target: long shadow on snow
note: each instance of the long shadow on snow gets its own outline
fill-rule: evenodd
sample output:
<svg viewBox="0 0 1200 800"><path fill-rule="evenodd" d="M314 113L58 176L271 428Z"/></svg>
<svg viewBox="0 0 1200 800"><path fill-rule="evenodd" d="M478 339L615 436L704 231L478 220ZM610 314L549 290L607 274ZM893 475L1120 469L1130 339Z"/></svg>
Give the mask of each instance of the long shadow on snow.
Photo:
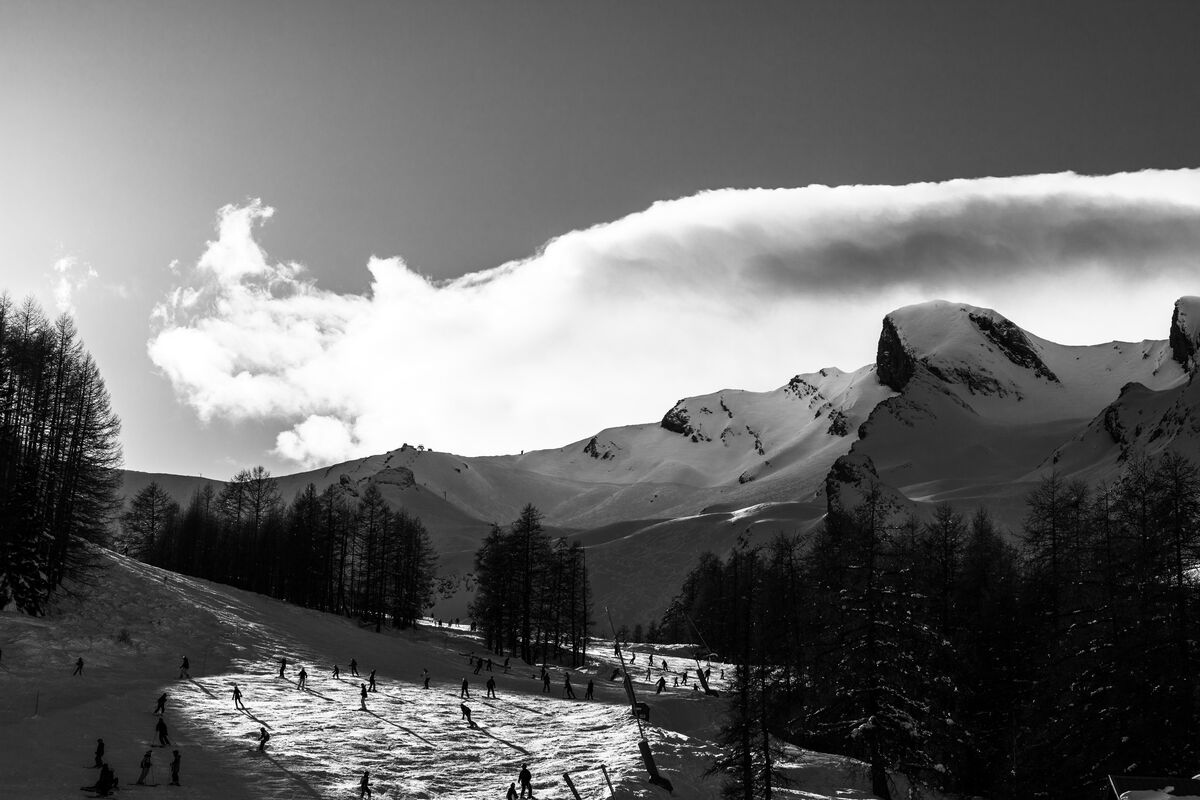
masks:
<svg viewBox="0 0 1200 800"><path fill-rule="evenodd" d="M276 759L264 751L262 755L290 778L306 790L310 795L318 800L323 800L323 796L314 789L308 781L284 766Z"/></svg>
<svg viewBox="0 0 1200 800"><path fill-rule="evenodd" d="M386 723L391 725L411 735L432 747L437 747L434 743L417 733L395 722L385 718L376 712L368 710L367 713Z"/></svg>

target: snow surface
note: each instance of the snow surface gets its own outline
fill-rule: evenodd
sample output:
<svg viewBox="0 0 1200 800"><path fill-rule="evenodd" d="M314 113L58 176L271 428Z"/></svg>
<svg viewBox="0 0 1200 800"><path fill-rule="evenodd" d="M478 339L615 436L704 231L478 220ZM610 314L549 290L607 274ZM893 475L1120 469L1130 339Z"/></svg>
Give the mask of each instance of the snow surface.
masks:
<svg viewBox="0 0 1200 800"><path fill-rule="evenodd" d="M486 670L474 676L466 662L472 651L486 656L476 636L463 629L421 625L416 631L375 633L347 619L287 605L270 598L159 570L106 551L97 551L98 569L46 619L0 614L0 781L6 797L54 800L86 796L78 787L93 784L95 739L105 739L107 760L121 777L121 796L157 795L225 800L356 797L362 770L369 770L376 797L500 799L524 762L529 764L538 797L570 797L561 775L569 771L583 799L610 797L598 765L605 764L620 798L666 797L666 792L648 784L637 746L639 734L619 684L609 680L616 660L610 643L598 642L585 667L570 674L579 699L590 676L596 683L596 702L562 700L563 669L552 667L552 693L544 695L536 671L525 664L504 674L501 660L494 662L498 699L483 700ZM718 798L719 783L702 775L715 753L714 737L725 702L680 686L655 697L652 687L662 670L646 675L647 652L635 644L632 671L639 694L653 709L646 734L660 772L674 783L677 798ZM870 798L865 772L858 762L788 747L785 770L797 783L780 798ZM172 744L182 754L181 787L168 787L170 750L154 748L154 700L167 692L166 717ZM359 682L348 674L349 659L357 658L362 683L375 668L380 689L368 696L366 712L359 710ZM690 646L657 646L653 655L678 671L691 665ZM155 788L132 787L142 753L153 752ZM464 676L469 682L475 730L461 720L459 689ZM185 653L191 658L191 679L178 679L178 663ZM247 711L234 710L230 692L237 682ZM264 752L256 751L260 725L272 734ZM722 690L722 663L712 662L713 685ZM301 665L309 673L306 692L294 684ZM75 657L86 660L82 677L71 676ZM431 690L420 688L424 668L431 672ZM278 678L279 658L287 658L286 679ZM342 678L332 679L333 662L341 664Z"/></svg>

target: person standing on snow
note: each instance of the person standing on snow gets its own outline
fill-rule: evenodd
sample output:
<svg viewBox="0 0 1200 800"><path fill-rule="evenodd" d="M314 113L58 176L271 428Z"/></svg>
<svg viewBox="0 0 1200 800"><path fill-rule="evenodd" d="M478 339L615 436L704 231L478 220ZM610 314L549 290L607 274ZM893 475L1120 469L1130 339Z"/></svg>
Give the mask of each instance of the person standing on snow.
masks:
<svg viewBox="0 0 1200 800"><path fill-rule="evenodd" d="M495 689L496 683L493 676L489 678L486 684L487 689L486 696L492 698L496 698Z"/></svg>
<svg viewBox="0 0 1200 800"><path fill-rule="evenodd" d="M367 711L365 703L367 698L367 689L366 684L360 684L361 689L360 698L360 710Z"/></svg>
<svg viewBox="0 0 1200 800"><path fill-rule="evenodd" d="M302 690L306 688L307 671L302 666L299 675L298 688Z"/></svg>
<svg viewBox="0 0 1200 800"><path fill-rule="evenodd" d="M523 764L522 768L519 774L518 779L521 788L520 797L524 799L527 790L530 798L534 797L531 782L531 775L527 764Z"/></svg>
<svg viewBox="0 0 1200 800"><path fill-rule="evenodd" d="M141 772L136 782L136 785L145 785L145 780L152 766L151 755L151 751L146 751L140 763Z"/></svg>
<svg viewBox="0 0 1200 800"><path fill-rule="evenodd" d="M460 693L460 698L464 698L468 699L470 698L468 682L465 676L462 681Z"/></svg>
<svg viewBox="0 0 1200 800"><path fill-rule="evenodd" d="M162 715L165 711L165 705L167 698L167 693L164 693L158 698L154 713L158 715Z"/></svg>
<svg viewBox="0 0 1200 800"><path fill-rule="evenodd" d="M242 702L242 695L236 683L234 683L233 688L232 695L235 705L235 709L239 709L245 711L245 708Z"/></svg>
<svg viewBox="0 0 1200 800"><path fill-rule="evenodd" d="M340 669L336 662L333 666L332 676L335 680L340 678Z"/></svg>
<svg viewBox="0 0 1200 800"><path fill-rule="evenodd" d="M103 757L105 750L103 739L97 739L97 746L95 752L95 760L94 767L98 768L103 766Z"/></svg>
<svg viewBox="0 0 1200 800"><path fill-rule="evenodd" d="M656 685L656 694L660 694L666 687L665 677L660 677Z"/></svg>
<svg viewBox="0 0 1200 800"><path fill-rule="evenodd" d="M161 716L156 725L155 729L158 735L159 741L159 745L163 747L170 746L170 743L167 735L168 731L164 720Z"/></svg>
<svg viewBox="0 0 1200 800"><path fill-rule="evenodd" d="M258 750L263 752L267 742L270 740L270 736L265 727L260 727L260 733Z"/></svg>
<svg viewBox="0 0 1200 800"><path fill-rule="evenodd" d="M475 728L478 726L471 720L471 710L465 703L460 705L460 709L462 714L462 718L466 719L470 728Z"/></svg>
<svg viewBox="0 0 1200 800"><path fill-rule="evenodd" d="M563 694L564 698L576 699L571 683L569 673L564 673L564 683Z"/></svg>
<svg viewBox="0 0 1200 800"><path fill-rule="evenodd" d="M369 675L368 679L369 687L369 691L373 692L377 691L375 673L376 675L376 670L372 669Z"/></svg>
<svg viewBox="0 0 1200 800"><path fill-rule="evenodd" d="M79 657L76 662L75 669L72 674L72 676L78 675L82 675L84 663L82 657Z"/></svg>
<svg viewBox="0 0 1200 800"><path fill-rule="evenodd" d="M505 800L519 800L515 782L511 782L508 791L507 791Z"/></svg>
<svg viewBox="0 0 1200 800"><path fill-rule="evenodd" d="M190 678L189 668L190 666L188 657L184 654L180 666L180 678Z"/></svg>
<svg viewBox="0 0 1200 800"><path fill-rule="evenodd" d="M349 663L350 668L350 672L353 677L359 677L357 670L357 664L356 660L352 658Z"/></svg>
<svg viewBox="0 0 1200 800"><path fill-rule="evenodd" d="M170 762L171 776L170 786L171 785L179 786L179 773L181 761L181 757L178 750L173 751L174 759Z"/></svg>
<svg viewBox="0 0 1200 800"><path fill-rule="evenodd" d="M586 687L585 696L585 700L594 700L594 683L592 679L589 680Z"/></svg>
<svg viewBox="0 0 1200 800"><path fill-rule="evenodd" d="M372 792L369 785L369 771L365 770L360 781L360 798L365 796L369 798L372 797Z"/></svg>
<svg viewBox="0 0 1200 800"><path fill-rule="evenodd" d="M278 677L285 678L286 660L285 658L281 658L280 663L279 673Z"/></svg>

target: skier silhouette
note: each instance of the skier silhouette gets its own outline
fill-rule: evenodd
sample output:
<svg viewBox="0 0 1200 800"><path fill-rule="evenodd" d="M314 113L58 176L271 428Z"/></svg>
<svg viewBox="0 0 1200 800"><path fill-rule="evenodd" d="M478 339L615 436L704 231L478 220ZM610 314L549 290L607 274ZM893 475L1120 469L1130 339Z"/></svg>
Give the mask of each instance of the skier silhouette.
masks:
<svg viewBox="0 0 1200 800"><path fill-rule="evenodd" d="M154 713L160 715L164 714L165 708L165 704L167 699L167 695L165 692L158 698Z"/></svg>
<svg viewBox="0 0 1200 800"><path fill-rule="evenodd" d="M333 679L340 679L340 672L339 665L335 664L333 666Z"/></svg>
<svg viewBox="0 0 1200 800"><path fill-rule="evenodd" d="M235 704L235 708L245 711L245 707L242 701L242 695L236 683L233 686L232 697Z"/></svg>
<svg viewBox="0 0 1200 800"><path fill-rule="evenodd" d="M530 798L534 797L531 781L531 775L527 764L523 764L522 768L519 774L518 779L521 788L519 797L524 798L527 790Z"/></svg>
<svg viewBox="0 0 1200 800"><path fill-rule="evenodd" d="M190 668L188 656L184 655L180 665L180 678L190 678L189 668Z"/></svg>
<svg viewBox="0 0 1200 800"><path fill-rule="evenodd" d="M564 698L568 697L571 699L576 699L570 680L569 674L564 674L564 681L563 694Z"/></svg>
<svg viewBox="0 0 1200 800"><path fill-rule="evenodd" d="M512 782L506 794L505 800L519 800L515 782Z"/></svg>
<svg viewBox="0 0 1200 800"><path fill-rule="evenodd" d="M136 785L145 785L145 780L152 766L151 755L151 751L146 751L140 763L141 772L136 782Z"/></svg>
<svg viewBox="0 0 1200 800"><path fill-rule="evenodd" d="M349 664L350 668L351 675L355 677L359 677L357 671L357 664L356 660L352 658Z"/></svg>
<svg viewBox="0 0 1200 800"><path fill-rule="evenodd" d="M168 738L168 732L166 724L162 717L160 717L156 725L155 729L158 735L159 741L159 745L163 747L170 746L170 742Z"/></svg>
<svg viewBox="0 0 1200 800"><path fill-rule="evenodd" d="M367 711L365 703L367 698L367 689L366 684L360 683L361 690L360 695L360 710Z"/></svg>
<svg viewBox="0 0 1200 800"><path fill-rule="evenodd" d="M95 752L95 760L94 767L98 768L103 766L103 757L105 749L103 739L97 739L97 746Z"/></svg>
<svg viewBox="0 0 1200 800"><path fill-rule="evenodd" d="M460 698L465 698L469 699L470 697L467 678L466 680L465 676L462 681L460 693Z"/></svg>
<svg viewBox="0 0 1200 800"><path fill-rule="evenodd" d="M471 709L465 704L460 704L460 709L462 713L462 717L467 720L469 727L474 728L479 727L471 720Z"/></svg>
<svg viewBox="0 0 1200 800"><path fill-rule="evenodd" d="M585 696L585 700L594 700L594 683L592 679L589 679L586 687Z"/></svg>
<svg viewBox="0 0 1200 800"><path fill-rule="evenodd" d="M551 681L549 674L543 666L542 671L543 693L548 693L550 689L550 685Z"/></svg>
<svg viewBox="0 0 1200 800"><path fill-rule="evenodd" d="M360 798L364 796L369 798L372 797L372 792L369 785L369 771L364 771L363 775L360 781Z"/></svg>
<svg viewBox="0 0 1200 800"><path fill-rule="evenodd" d="M90 786L80 787L85 791L95 791L98 796L110 796L116 784L116 778L115 774L111 769L107 763L100 764L101 770L96 783Z"/></svg>
<svg viewBox="0 0 1200 800"><path fill-rule="evenodd" d="M304 667L301 667L300 674L299 672L298 688L302 690L306 688L307 673Z"/></svg>
<svg viewBox="0 0 1200 800"><path fill-rule="evenodd" d="M260 733L258 751L264 751L265 746L271 737L270 736L265 727L260 727Z"/></svg>
<svg viewBox="0 0 1200 800"><path fill-rule="evenodd" d="M280 662L279 674L278 677L283 678L285 677L286 659L281 659Z"/></svg>
<svg viewBox="0 0 1200 800"><path fill-rule="evenodd" d="M493 677L489 677L489 678L486 684L487 690L486 697L496 698L495 689L496 683Z"/></svg>
<svg viewBox="0 0 1200 800"><path fill-rule="evenodd" d="M474 662L474 669L473 674L478 675L484 663L482 658L481 658Z"/></svg>
<svg viewBox="0 0 1200 800"><path fill-rule="evenodd" d="M181 759L178 749L173 751L174 759L170 762L171 776L170 786L171 785L179 786L179 774Z"/></svg>
<svg viewBox="0 0 1200 800"><path fill-rule="evenodd" d="M377 691L375 678L376 670L372 669L369 676L369 690L373 692Z"/></svg>
<svg viewBox="0 0 1200 800"><path fill-rule="evenodd" d="M77 675L82 675L84 663L82 657L78 657L72 676Z"/></svg>
<svg viewBox="0 0 1200 800"><path fill-rule="evenodd" d="M666 687L665 677L660 677L656 685L656 694L660 694Z"/></svg>

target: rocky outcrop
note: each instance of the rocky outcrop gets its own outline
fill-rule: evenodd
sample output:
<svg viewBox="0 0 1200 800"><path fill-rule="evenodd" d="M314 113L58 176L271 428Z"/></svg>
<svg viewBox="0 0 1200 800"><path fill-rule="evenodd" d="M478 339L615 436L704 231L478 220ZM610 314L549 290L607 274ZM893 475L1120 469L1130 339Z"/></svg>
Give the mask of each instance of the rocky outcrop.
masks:
<svg viewBox="0 0 1200 800"><path fill-rule="evenodd" d="M997 315L993 316L979 313L969 313L969 318L976 328L1013 363L1033 371L1036 375L1052 382L1059 383L1058 378L1044 363L1023 331L1008 319Z"/></svg>
<svg viewBox="0 0 1200 800"><path fill-rule="evenodd" d="M1169 341L1173 358L1188 371L1195 371L1200 364L1197 353L1200 348L1200 297L1183 297L1176 301L1173 312L1170 330Z"/></svg>
<svg viewBox="0 0 1200 800"><path fill-rule="evenodd" d="M614 442L610 441L605 445L601 446L597 437L593 436L585 446L583 452L594 459L601 460L610 460L616 457L617 452L621 449Z"/></svg>
<svg viewBox="0 0 1200 800"><path fill-rule="evenodd" d="M905 346L893 319L890 315L884 317L882 329L877 348L876 363L876 374L880 382L897 392L902 391L914 374L916 367L916 360L913 355Z"/></svg>
<svg viewBox="0 0 1200 800"><path fill-rule="evenodd" d="M685 400L681 400L664 415L660 424L663 429L686 436L692 436L696 430L692 427L690 417L684 405Z"/></svg>

